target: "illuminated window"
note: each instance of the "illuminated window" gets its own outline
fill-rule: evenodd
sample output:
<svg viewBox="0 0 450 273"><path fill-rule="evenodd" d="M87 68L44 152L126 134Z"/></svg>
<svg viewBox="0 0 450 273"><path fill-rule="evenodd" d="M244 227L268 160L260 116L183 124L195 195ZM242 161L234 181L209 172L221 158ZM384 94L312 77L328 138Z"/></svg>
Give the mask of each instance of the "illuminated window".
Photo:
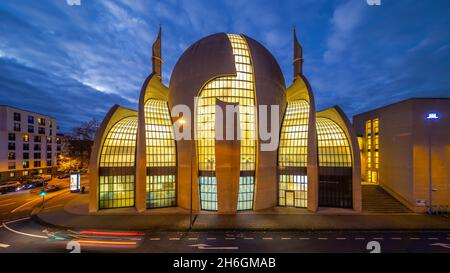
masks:
<svg viewBox="0 0 450 273"><path fill-rule="evenodd" d="M217 192L216 177L215 177L201 176L203 177L199 177L200 196L201 202L201 209L204 210L217 211Z"/></svg>
<svg viewBox="0 0 450 273"><path fill-rule="evenodd" d="M99 205L100 209L109 208L129 207L134 206L135 180L135 154L137 126L137 118L133 117L129 117L121 120L114 125L108 133L105 139L101 150L99 176L100 174L99 193Z"/></svg>
<svg viewBox="0 0 450 273"><path fill-rule="evenodd" d="M316 121L318 148L319 178L319 206L328 207L351 208L353 200L352 197L352 157L350 145L346 135L342 128L335 122L327 118L318 117Z"/></svg>
<svg viewBox="0 0 450 273"><path fill-rule="evenodd" d="M145 104L145 120L146 142L147 181L146 185L147 193L147 208L167 207L176 205L176 151L174 138L172 124L168 107L167 102L160 100L150 99Z"/></svg>
<svg viewBox="0 0 450 273"><path fill-rule="evenodd" d="M375 119L366 121L366 182L373 183L378 183L379 156L379 119L377 118Z"/></svg>
<svg viewBox="0 0 450 273"><path fill-rule="evenodd" d="M319 166L326 167L352 167L352 161L351 152L348 140L344 132L336 123L329 119L325 118L317 118L316 122L317 124L318 152L319 162Z"/></svg>
<svg viewBox="0 0 450 273"><path fill-rule="evenodd" d="M204 179L209 182L212 178L207 176L202 176L202 172L215 172L215 124L216 98L227 103L239 103L240 130L242 135L240 151L240 165L241 177L245 177L244 181L248 175L243 175L242 172L255 172L256 144L256 117L255 98L253 69L248 46L244 38L239 35L234 35L230 34L228 37L231 43L236 67L236 76L219 77L207 83L201 91L199 95L197 117L197 142L198 160L200 175L200 182ZM251 184L252 190L253 192L253 184ZM253 203L253 194L251 200Z"/></svg>
<svg viewBox="0 0 450 273"><path fill-rule="evenodd" d="M282 128L280 140L279 155L278 163L279 169L279 179L278 194L279 198L278 202L280 206L284 206L307 207L307 181L306 177L307 157L308 126L309 116L309 103L303 99L298 101L289 102L287 106ZM286 195L291 200L286 201Z"/></svg>

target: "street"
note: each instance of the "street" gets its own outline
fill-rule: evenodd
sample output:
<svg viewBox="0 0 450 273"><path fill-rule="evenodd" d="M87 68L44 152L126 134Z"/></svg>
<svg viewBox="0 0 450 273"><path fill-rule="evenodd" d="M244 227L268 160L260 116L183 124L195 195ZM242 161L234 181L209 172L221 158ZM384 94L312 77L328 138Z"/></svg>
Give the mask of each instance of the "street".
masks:
<svg viewBox="0 0 450 273"><path fill-rule="evenodd" d="M34 208L42 208L42 197L37 193L30 193L29 190L7 194L0 196L0 253L58 253L81 252L129 252L152 253L285 253L293 252L298 253L368 253L372 252L403 253L407 252L418 253L450 253L450 231L422 231L418 232L410 231L309 231L260 231L254 232L226 231L176 232L90 230L67 230L48 227L35 221L30 215ZM78 195L70 193L67 179L63 180L55 179L49 183L60 186L61 190L47 194L44 210L51 210L59 208ZM81 179L86 183L86 178Z"/></svg>

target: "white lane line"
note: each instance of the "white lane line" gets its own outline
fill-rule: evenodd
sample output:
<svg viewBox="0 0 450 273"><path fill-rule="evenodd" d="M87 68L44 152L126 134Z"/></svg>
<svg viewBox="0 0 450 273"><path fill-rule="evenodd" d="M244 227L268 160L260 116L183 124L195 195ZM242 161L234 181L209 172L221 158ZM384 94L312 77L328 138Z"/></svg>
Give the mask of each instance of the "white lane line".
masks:
<svg viewBox="0 0 450 273"><path fill-rule="evenodd" d="M216 238L207 238L207 240L216 240Z"/></svg>
<svg viewBox="0 0 450 273"><path fill-rule="evenodd" d="M0 248L7 248L11 245L9 245L1 243L0 244Z"/></svg>
<svg viewBox="0 0 450 273"><path fill-rule="evenodd" d="M199 246L198 249L203 250L237 250L240 248L235 246L227 247L217 247L203 246Z"/></svg>
<svg viewBox="0 0 450 273"><path fill-rule="evenodd" d="M394 237L395 238L391 238L391 240L402 240L402 238Z"/></svg>
<svg viewBox="0 0 450 273"><path fill-rule="evenodd" d="M150 238L151 241L155 241L160 240L160 238Z"/></svg>
<svg viewBox="0 0 450 273"><path fill-rule="evenodd" d="M249 237L244 237L244 240L253 240L255 238Z"/></svg>
<svg viewBox="0 0 450 273"><path fill-rule="evenodd" d="M9 221L4 223L5 224L9 224L17 222L27 220L31 218L29 217L23 217L25 218L21 218Z"/></svg>
<svg viewBox="0 0 450 273"><path fill-rule="evenodd" d="M348 238L341 237L340 238L336 238L336 240L346 240Z"/></svg>
<svg viewBox="0 0 450 273"><path fill-rule="evenodd" d="M11 211L10 213L14 213L19 210L36 201L40 201L43 199L41 198L38 198L34 199L30 201L25 203Z"/></svg>
<svg viewBox="0 0 450 273"><path fill-rule="evenodd" d="M233 240L237 239L232 237L229 237L225 238L225 240Z"/></svg>
<svg viewBox="0 0 450 273"><path fill-rule="evenodd" d="M322 237L318 238L318 240L328 240L328 238L325 238Z"/></svg>
<svg viewBox="0 0 450 273"><path fill-rule="evenodd" d="M373 240L384 240L384 238L380 237L377 237L373 238Z"/></svg>
<svg viewBox="0 0 450 273"><path fill-rule="evenodd" d="M37 235L33 234L26 233L15 230L11 228L6 225L7 223L3 223L3 226L10 231L15 233L18 234L31 237L46 239L48 239L48 236ZM8 222L8 223L17 222L17 220L15 221Z"/></svg>
<svg viewBox="0 0 450 273"><path fill-rule="evenodd" d="M408 238L411 240L420 240L422 238L411 237L413 238Z"/></svg>
<svg viewBox="0 0 450 273"><path fill-rule="evenodd" d="M194 237L189 238L187 239L193 241L194 240L198 240L198 238Z"/></svg>
<svg viewBox="0 0 450 273"><path fill-rule="evenodd" d="M285 237L281 238L281 240L290 240L292 239L288 237Z"/></svg>
<svg viewBox="0 0 450 273"><path fill-rule="evenodd" d="M262 240L271 240L274 238L268 237L263 237Z"/></svg>
<svg viewBox="0 0 450 273"><path fill-rule="evenodd" d="M180 238L169 238L169 240L173 241L178 240L180 240Z"/></svg>
<svg viewBox="0 0 450 273"><path fill-rule="evenodd" d="M299 240L310 240L310 238L304 237L300 237Z"/></svg>
<svg viewBox="0 0 450 273"><path fill-rule="evenodd" d="M438 238L433 238L435 237L431 238L428 238L428 240L438 240Z"/></svg>
<svg viewBox="0 0 450 273"><path fill-rule="evenodd" d="M16 202L11 202L9 203L1 204L0 207L8 206L18 203Z"/></svg>
<svg viewBox="0 0 450 273"><path fill-rule="evenodd" d="M365 240L365 238L355 238L355 240Z"/></svg>

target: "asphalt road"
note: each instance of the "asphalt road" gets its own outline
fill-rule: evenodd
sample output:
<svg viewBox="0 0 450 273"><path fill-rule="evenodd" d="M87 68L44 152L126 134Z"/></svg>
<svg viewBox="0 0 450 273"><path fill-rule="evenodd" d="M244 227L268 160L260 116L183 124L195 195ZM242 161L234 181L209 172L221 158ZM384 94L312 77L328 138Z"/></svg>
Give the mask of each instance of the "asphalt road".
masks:
<svg viewBox="0 0 450 273"><path fill-rule="evenodd" d="M346 231L312 232L230 232L223 231L199 232L179 232L121 231L66 230L54 229L43 226L28 217L34 207L42 206L42 200L38 193L24 191L0 196L0 253L47 253L90 252L126 252L159 253L246 253L254 252L261 253L320 253L366 253L370 252L401 253L409 252L418 253L450 253L450 231L444 232L379 231L367 232ZM68 180L65 180L55 180L50 183L63 187L62 190L48 194L44 209L50 210L62 206L77 195L69 193Z"/></svg>

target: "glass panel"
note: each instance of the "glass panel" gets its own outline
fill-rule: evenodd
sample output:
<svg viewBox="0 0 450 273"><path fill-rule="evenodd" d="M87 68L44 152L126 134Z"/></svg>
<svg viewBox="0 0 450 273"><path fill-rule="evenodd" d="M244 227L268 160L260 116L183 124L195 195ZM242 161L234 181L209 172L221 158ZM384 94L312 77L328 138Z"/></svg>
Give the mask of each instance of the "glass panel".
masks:
<svg viewBox="0 0 450 273"><path fill-rule="evenodd" d="M214 177L208 177L203 176L199 177L200 196L201 202L201 209L204 210L217 211L217 191L216 178Z"/></svg>
<svg viewBox="0 0 450 273"><path fill-rule="evenodd" d="M240 210L249 210L253 209L254 184L254 177L252 176L247 176L245 177L240 177L239 185L238 204L237 209Z"/></svg>
<svg viewBox="0 0 450 273"><path fill-rule="evenodd" d="M352 160L350 147L346 136L343 130L333 121L329 119L319 117L316 121L317 127L318 149L319 167L352 167Z"/></svg>
<svg viewBox="0 0 450 273"><path fill-rule="evenodd" d="M304 208L307 207L307 193L308 189L307 176L305 175L279 175L279 206L292 206ZM294 200L292 205L287 202L289 201L285 199L287 192L292 192L294 195Z"/></svg>

